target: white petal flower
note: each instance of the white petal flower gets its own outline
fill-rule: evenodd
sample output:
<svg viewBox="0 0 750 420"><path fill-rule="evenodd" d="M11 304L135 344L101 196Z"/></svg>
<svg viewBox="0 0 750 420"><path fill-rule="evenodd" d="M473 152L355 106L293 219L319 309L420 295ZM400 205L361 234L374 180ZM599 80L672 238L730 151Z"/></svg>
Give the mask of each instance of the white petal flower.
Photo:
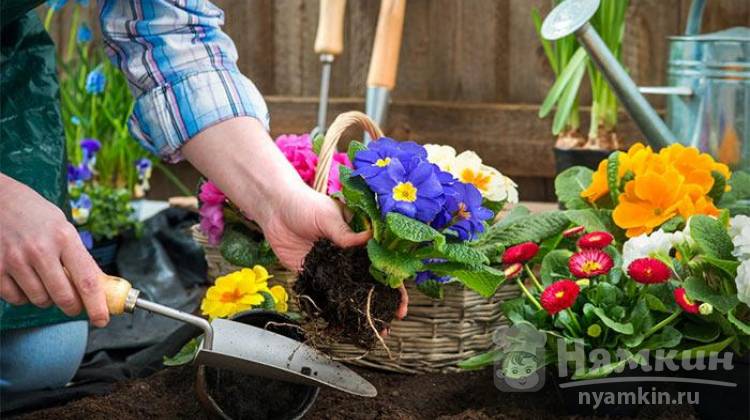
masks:
<svg viewBox="0 0 750 420"><path fill-rule="evenodd" d="M450 146L431 144L427 144L423 146L427 152L427 158L429 162L438 165L442 171L450 172L456 158L456 150Z"/></svg>
<svg viewBox="0 0 750 420"><path fill-rule="evenodd" d="M668 255L672 248L676 245L686 240L683 232L667 233L660 229L649 234L645 234L629 239L623 246L623 252L622 256L623 260L623 270L627 272L628 267L632 261L640 258L649 257L659 254Z"/></svg>
<svg viewBox="0 0 750 420"><path fill-rule="evenodd" d="M750 260L750 217L743 215L739 215L730 219L729 231L734 247L733 255L742 261Z"/></svg>
<svg viewBox="0 0 750 420"><path fill-rule="evenodd" d="M735 280L738 293L738 299L745 304L750 305L750 260L744 260L740 265L737 270L737 276Z"/></svg>

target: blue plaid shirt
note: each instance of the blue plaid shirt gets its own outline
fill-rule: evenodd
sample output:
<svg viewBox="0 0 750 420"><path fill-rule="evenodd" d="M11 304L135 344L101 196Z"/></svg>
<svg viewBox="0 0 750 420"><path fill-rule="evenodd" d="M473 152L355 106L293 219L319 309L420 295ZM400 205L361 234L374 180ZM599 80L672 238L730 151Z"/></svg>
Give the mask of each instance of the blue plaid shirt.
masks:
<svg viewBox="0 0 750 420"><path fill-rule="evenodd" d="M132 134L150 150L173 162L181 160L180 147L202 130L221 121L238 116L256 117L268 131L269 119L267 107L260 93L253 83L239 72L236 64L237 52L233 42L220 28L224 21L223 11L206 0L101 0L100 5L100 21L107 52L113 62L124 72L136 101L134 111L129 124Z"/></svg>

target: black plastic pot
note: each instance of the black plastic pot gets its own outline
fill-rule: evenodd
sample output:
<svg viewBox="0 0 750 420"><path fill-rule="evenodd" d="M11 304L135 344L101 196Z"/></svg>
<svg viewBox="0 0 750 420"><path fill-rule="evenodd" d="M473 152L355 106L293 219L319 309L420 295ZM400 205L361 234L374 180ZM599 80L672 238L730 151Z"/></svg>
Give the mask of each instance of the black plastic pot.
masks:
<svg viewBox="0 0 750 420"><path fill-rule="evenodd" d="M602 160L607 159L611 152L606 150L586 149L577 148L567 149L562 149L555 147L554 150L556 169L558 174L567 169L574 166L582 166L587 167L595 171Z"/></svg>
<svg viewBox="0 0 750 420"><path fill-rule="evenodd" d="M239 374L205 366L199 366L197 372L196 389L200 402L211 417L226 420L246 418L251 417L255 420L272 419L277 420L294 420L301 419L313 405L319 393L319 388L314 386L297 384L262 378L257 378L241 375L244 379L256 380L256 387L263 387L266 391L256 389L244 391L264 392L269 395L261 404L276 404L277 408L266 407L265 418L257 414L239 413L232 413L230 407L222 407L219 402L223 399L212 388L223 381L237 379ZM298 325L295 321L279 313L261 310L252 310L235 315L232 319L244 323L269 330L299 341L304 341L304 335L300 329L288 325ZM248 398L248 392L238 392L231 395L231 399L239 399ZM279 404L278 398L285 398L284 404Z"/></svg>
<svg viewBox="0 0 750 420"><path fill-rule="evenodd" d="M716 384L694 383L680 383L679 390L685 392L691 392L697 398L698 402L694 407L703 420L750 419L750 352L741 357L734 354L732 358L732 369L725 369L721 363L717 363L717 370L703 370L679 371L679 377L702 380L718 381L724 383L736 384L736 387L724 386Z"/></svg>
<svg viewBox="0 0 750 420"><path fill-rule="evenodd" d="M88 250L104 273L111 275L118 275L116 264L116 256L120 246L121 236L116 237L111 239L104 239L99 241L95 241L91 250Z"/></svg>
<svg viewBox="0 0 750 420"><path fill-rule="evenodd" d="M590 384L570 386L569 385L576 382L568 377L560 377L554 373L553 381L556 386L560 400L569 415L590 416L636 417L641 409L640 405L636 403L620 403L610 404L600 403L597 407L593 395L605 395L609 393L616 396L634 392L637 397L640 388L644 388L645 384L639 381L634 382L620 381L595 382ZM604 379L609 380L630 377L645 377L649 375L640 369L631 369L626 367L621 373L615 373ZM582 381L578 384L586 383Z"/></svg>

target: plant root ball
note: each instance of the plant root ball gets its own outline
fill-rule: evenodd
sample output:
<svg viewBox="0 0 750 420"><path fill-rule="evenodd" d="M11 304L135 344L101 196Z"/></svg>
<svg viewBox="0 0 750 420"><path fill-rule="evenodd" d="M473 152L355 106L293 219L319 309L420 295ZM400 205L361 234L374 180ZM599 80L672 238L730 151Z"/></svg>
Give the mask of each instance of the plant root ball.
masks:
<svg viewBox="0 0 750 420"><path fill-rule="evenodd" d="M323 239L316 242L305 258L302 270L293 288L299 297L300 307L311 318L320 317L328 323L324 333L334 340L351 343L361 348L369 350L373 349L377 341L377 337L368 319L367 310L368 297L372 289L369 315L378 333L387 329L394 317L401 298L399 291L377 282L369 272L370 262L365 247L357 247L344 249L337 246L327 239Z"/></svg>

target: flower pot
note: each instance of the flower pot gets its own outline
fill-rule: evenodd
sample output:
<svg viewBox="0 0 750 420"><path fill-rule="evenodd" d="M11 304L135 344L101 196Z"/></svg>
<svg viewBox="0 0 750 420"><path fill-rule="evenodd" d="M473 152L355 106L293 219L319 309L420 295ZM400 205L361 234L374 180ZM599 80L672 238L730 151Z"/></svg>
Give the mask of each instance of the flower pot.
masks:
<svg viewBox="0 0 750 420"><path fill-rule="evenodd" d="M204 408L213 418L226 420L250 418L259 420L266 419L292 420L302 418L313 404L319 393L319 387L250 376L235 372L203 366L199 366L197 372L196 389L199 400ZM261 310L252 310L234 315L233 320L269 330L299 341L304 341L304 335L293 320L279 313Z"/></svg>
<svg viewBox="0 0 750 420"><path fill-rule="evenodd" d="M89 251L92 256L104 273L111 275L117 275L116 256L120 246L121 236L110 239L105 239L94 242L93 247Z"/></svg>
<svg viewBox="0 0 750 420"><path fill-rule="evenodd" d="M732 355L732 369L724 369L722 365L718 363L718 368L714 370L702 370L680 371L679 376L692 379L716 381L727 383L736 384L736 387L723 386L714 384L696 383L680 383L680 391L694 393L698 402L694 407L703 420L721 420L733 418L750 419L750 352L742 356Z"/></svg>
<svg viewBox="0 0 750 420"><path fill-rule="evenodd" d="M569 415L591 416L636 417L641 407L638 403L617 402L616 397L628 393L633 393L637 396L640 388L644 388L644 384L638 381L634 382L618 381L605 381L577 386L565 386L574 381L568 377L561 377L557 374L553 374L553 380L557 389L558 396ZM640 369L631 369L627 367L620 373L614 373L604 379L609 380L619 378L649 376ZM615 403L610 404L603 401L597 405L594 395L615 395Z"/></svg>
<svg viewBox="0 0 750 420"><path fill-rule="evenodd" d="M608 157L612 151L607 150L575 148L567 149L562 149L555 147L554 150L556 169L558 174L567 169L574 166L582 166L587 167L593 170L596 170L600 162Z"/></svg>

